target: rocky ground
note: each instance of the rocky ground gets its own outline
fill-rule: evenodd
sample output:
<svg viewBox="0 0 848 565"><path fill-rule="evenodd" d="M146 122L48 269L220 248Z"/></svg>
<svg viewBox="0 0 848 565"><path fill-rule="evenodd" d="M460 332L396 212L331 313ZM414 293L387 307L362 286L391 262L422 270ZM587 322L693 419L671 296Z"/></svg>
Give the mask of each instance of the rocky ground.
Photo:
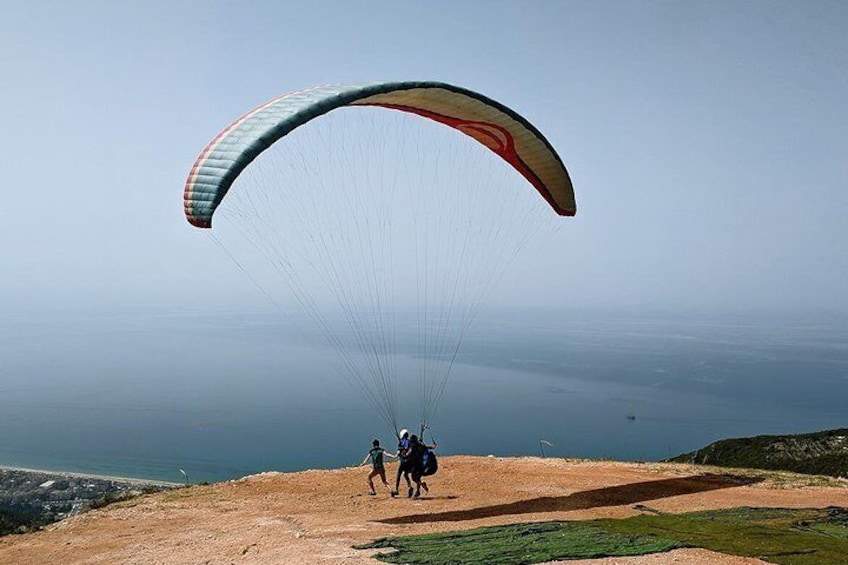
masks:
<svg viewBox="0 0 848 565"><path fill-rule="evenodd" d="M741 506L801 507L848 506L848 483L842 480L786 474L732 471L679 464L645 464L532 458L493 458L458 456L441 458L439 474L431 480L431 494L421 499L390 498L384 490L376 497L367 496L364 468L261 474L235 481L150 494L72 517L36 533L0 537L0 563L128 563L376 564L372 550L355 550L351 546L385 536L472 528L487 525L543 520L630 516L649 508L670 513ZM684 549L660 555L581 561L568 563L636 565L694 564L747 565L763 562L694 549Z"/></svg>

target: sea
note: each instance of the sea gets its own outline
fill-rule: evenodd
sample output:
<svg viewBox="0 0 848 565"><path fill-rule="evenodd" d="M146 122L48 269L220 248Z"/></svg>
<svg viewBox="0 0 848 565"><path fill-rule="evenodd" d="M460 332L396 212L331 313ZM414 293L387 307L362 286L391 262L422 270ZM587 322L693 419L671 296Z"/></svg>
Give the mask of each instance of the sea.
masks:
<svg viewBox="0 0 848 565"><path fill-rule="evenodd" d="M10 316L0 323L0 465L172 481L220 481L266 471L287 471L357 465L376 437L393 448L393 433L364 394L340 371L333 352L300 321L268 312L164 312L151 309L133 312L89 312ZM479 317L465 337L445 393L425 439L437 440L441 454L562 457L654 461L691 451L722 438L806 432L848 426L845 401L848 382L848 323L843 316L825 313L707 313L600 309L592 310L502 309ZM416 388L407 377L417 371L415 348L398 347L399 426L417 430Z"/></svg>

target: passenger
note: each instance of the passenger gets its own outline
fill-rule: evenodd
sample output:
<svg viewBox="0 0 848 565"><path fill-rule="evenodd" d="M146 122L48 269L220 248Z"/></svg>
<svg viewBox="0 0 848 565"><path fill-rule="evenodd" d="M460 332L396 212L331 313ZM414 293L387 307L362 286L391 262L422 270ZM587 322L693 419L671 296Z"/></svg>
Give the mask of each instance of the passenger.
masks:
<svg viewBox="0 0 848 565"><path fill-rule="evenodd" d="M370 490L369 495L376 496L376 491L373 482L373 478L378 475L391 494L390 487L386 478L384 463L384 457L396 458L395 454L388 453L384 449L380 447L380 442L377 438L372 441L372 449L368 451L360 466L364 466L370 459L372 465L372 469L367 479Z"/></svg>
<svg viewBox="0 0 848 565"><path fill-rule="evenodd" d="M406 429L402 429L399 434L399 438L397 456L399 463L396 478L396 484L391 496L397 496L399 493L399 488L401 477L404 476L408 489L408 497L412 497L413 491L412 484L410 480L410 474L413 469L410 461L407 455L410 445L409 434Z"/></svg>
<svg viewBox="0 0 848 565"><path fill-rule="evenodd" d="M421 480L426 471L424 463L425 455L429 450L434 450L437 446L435 440L432 446L428 445L422 441L421 442L415 434L410 437L410 447L408 451L408 457L412 465L412 479L416 485L414 496L416 498L420 497L420 491L422 487L426 493L430 492L427 483Z"/></svg>

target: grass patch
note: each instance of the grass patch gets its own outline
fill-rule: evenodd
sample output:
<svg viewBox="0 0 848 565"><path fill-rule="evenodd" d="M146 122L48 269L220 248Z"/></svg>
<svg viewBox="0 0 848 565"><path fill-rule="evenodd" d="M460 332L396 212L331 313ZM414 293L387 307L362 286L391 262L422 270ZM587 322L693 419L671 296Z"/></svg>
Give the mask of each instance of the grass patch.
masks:
<svg viewBox="0 0 848 565"><path fill-rule="evenodd" d="M555 559L591 558L605 556L633 556L667 551L682 546L680 543L650 534L613 533L594 522L556 521L481 528L453 533L385 538L356 548L394 548L394 552L376 555L378 559L390 563L405 563L417 565L468 565L477 564L498 565L512 565L538 563Z"/></svg>
<svg viewBox="0 0 848 565"><path fill-rule="evenodd" d="M734 555L759 558L781 565L838 565L848 562L848 540L844 518L847 512L843 509L803 509L799 510L750 508L738 508L726 510L690 513L678 515L666 514L657 516L643 515L619 521L605 521L604 527L615 533L656 532L688 545Z"/></svg>
<svg viewBox="0 0 848 565"><path fill-rule="evenodd" d="M526 565L545 561L602 557L620 557L662 552L681 547L700 547L728 554L760 558L779 565L843 565L848 562L848 508L813 509L743 508L681 514L645 514L621 520L558 521L490 527L458 532L386 538L356 548L394 549L375 556L384 562L417 565L479 564L504 565Z"/></svg>

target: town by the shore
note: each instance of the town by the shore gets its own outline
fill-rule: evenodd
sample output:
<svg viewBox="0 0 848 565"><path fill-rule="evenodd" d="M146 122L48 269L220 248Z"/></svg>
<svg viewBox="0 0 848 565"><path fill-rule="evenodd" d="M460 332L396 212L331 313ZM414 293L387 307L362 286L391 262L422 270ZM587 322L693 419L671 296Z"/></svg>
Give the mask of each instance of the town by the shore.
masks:
<svg viewBox="0 0 848 565"><path fill-rule="evenodd" d="M0 535L26 532L104 504L139 494L164 490L181 486L176 483L129 478L0 466Z"/></svg>

